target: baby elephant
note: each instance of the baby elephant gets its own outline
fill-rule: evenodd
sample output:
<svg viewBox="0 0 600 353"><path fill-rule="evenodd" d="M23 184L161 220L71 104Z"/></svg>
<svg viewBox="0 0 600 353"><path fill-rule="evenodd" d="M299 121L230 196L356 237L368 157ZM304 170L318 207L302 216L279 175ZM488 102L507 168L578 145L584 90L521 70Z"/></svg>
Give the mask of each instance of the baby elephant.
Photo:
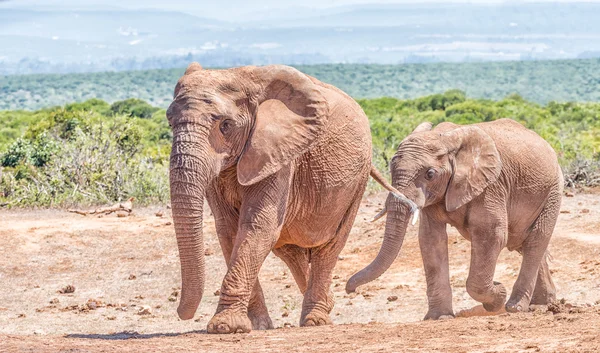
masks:
<svg viewBox="0 0 600 353"><path fill-rule="evenodd" d="M391 163L392 185L413 201L422 211L419 230L419 241L427 283L428 311L424 319L438 319L442 317L454 316L449 272L446 224L453 225L471 244L471 263L466 285L467 292L489 312L501 311L507 295L504 285L493 280L497 260L501 249L516 250L523 255L521 269L506 306L508 312L528 311L530 304L547 304L555 299L555 289L548 267L546 252L559 213L563 187L563 177L555 152L547 142L534 132L509 119L463 126L445 122L432 129L431 123L423 123L402 141ZM400 251L411 212L405 205L390 195L386 203L387 220L383 244L375 260L348 281L345 291L352 292L359 286L375 279L388 269Z"/></svg>

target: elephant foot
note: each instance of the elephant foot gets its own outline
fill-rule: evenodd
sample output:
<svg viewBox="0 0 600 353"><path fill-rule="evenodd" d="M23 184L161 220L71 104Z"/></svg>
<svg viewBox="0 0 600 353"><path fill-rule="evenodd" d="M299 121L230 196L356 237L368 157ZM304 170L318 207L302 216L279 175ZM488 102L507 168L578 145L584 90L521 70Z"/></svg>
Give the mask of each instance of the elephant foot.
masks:
<svg viewBox="0 0 600 353"><path fill-rule="evenodd" d="M506 311L511 313L524 312L528 312L529 310L529 304L530 304L529 300L525 297L524 297L519 300L515 299L513 299L509 300L506 304Z"/></svg>
<svg viewBox="0 0 600 353"><path fill-rule="evenodd" d="M462 310L458 312L457 311L456 317L464 318L482 316L490 316L499 315L507 312L503 306L499 311L493 312L491 312L485 309L483 305L478 305L471 308Z"/></svg>
<svg viewBox="0 0 600 353"><path fill-rule="evenodd" d="M306 326L318 326L329 325L333 324L333 323L328 314L316 311L313 311L308 314L301 320L300 325L301 326L305 327Z"/></svg>
<svg viewBox="0 0 600 353"><path fill-rule="evenodd" d="M430 309L425 316L423 320L440 320L453 319L455 316L452 309L448 310L432 310Z"/></svg>
<svg viewBox="0 0 600 353"><path fill-rule="evenodd" d="M250 312L249 312L248 316L249 316L252 326L252 330L266 330L273 329L274 327L271 319L268 314L254 314Z"/></svg>
<svg viewBox="0 0 600 353"><path fill-rule="evenodd" d="M244 312L226 309L214 315L207 325L207 332L211 334L219 334L242 333L249 333L252 329L252 322Z"/></svg>
<svg viewBox="0 0 600 353"><path fill-rule="evenodd" d="M493 302L482 303L484 309L489 312L494 313L499 312L505 304L507 293L506 288L502 284L498 282L494 282L495 291L495 297Z"/></svg>
<svg viewBox="0 0 600 353"><path fill-rule="evenodd" d="M549 289L545 288L542 290L536 286L531 300L530 305L547 305L552 303L556 301L556 292L554 288Z"/></svg>

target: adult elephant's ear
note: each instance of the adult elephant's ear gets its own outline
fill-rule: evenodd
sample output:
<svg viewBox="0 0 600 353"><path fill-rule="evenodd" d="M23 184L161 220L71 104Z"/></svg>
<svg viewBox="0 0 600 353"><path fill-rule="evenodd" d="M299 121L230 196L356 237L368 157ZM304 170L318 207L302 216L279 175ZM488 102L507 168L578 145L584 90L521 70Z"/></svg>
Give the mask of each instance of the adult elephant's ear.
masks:
<svg viewBox="0 0 600 353"><path fill-rule="evenodd" d="M253 68L251 74L254 80L260 83L262 93L259 96L254 128L238 163L237 168L238 181L243 185L251 185L276 172L308 150L323 130L329 113L328 105L319 88L308 76L290 67L279 65Z"/></svg>
<svg viewBox="0 0 600 353"><path fill-rule="evenodd" d="M482 193L484 189L497 180L502 168L502 163L495 143L489 135L477 126L468 126L455 129L441 135L442 140L448 148L450 160L453 168L453 173L446 192L445 200L447 212L451 212L461 207Z"/></svg>

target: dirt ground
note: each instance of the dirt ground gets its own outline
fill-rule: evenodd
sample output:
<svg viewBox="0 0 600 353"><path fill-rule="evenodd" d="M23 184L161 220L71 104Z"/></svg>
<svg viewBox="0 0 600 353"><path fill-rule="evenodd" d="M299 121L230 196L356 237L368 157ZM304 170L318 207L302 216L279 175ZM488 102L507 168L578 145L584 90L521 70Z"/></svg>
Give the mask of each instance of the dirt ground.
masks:
<svg viewBox="0 0 600 353"><path fill-rule="evenodd" d="M424 277L416 234L418 227L410 227L402 252L392 267L377 280L359 289L357 294L347 295L344 290L346 280L374 258L381 244L385 220L369 222L383 204L385 193L365 197L351 235L334 273L335 308L332 313L334 327L298 328L302 298L289 271L279 259L270 254L262 269L260 277L272 319L277 329L225 336L206 335L205 328L218 302L218 290L226 269L215 234L213 218L206 214L205 229L207 276L205 294L195 320L181 321L176 315L177 298L180 288L179 262L170 212L163 207L136 209L130 217L79 215L60 210L0 211L0 352L46 352L179 351L184 348L202 351L312 351L329 352L352 351L385 352L414 351L473 352L518 351L527 352L600 352L600 194L581 194L564 198L562 211L550 248L553 258L550 265L562 304L528 313L428 322L421 321L427 309ZM476 305L465 289L471 245L449 226L450 271L456 311ZM500 257L495 277L510 290L519 270L521 255L504 250Z"/></svg>

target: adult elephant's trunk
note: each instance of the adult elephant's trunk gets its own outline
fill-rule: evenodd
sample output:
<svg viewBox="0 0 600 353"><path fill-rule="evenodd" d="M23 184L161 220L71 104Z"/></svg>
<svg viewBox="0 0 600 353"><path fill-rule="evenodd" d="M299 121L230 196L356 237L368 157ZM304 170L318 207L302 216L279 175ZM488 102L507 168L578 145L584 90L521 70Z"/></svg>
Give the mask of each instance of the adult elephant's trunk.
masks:
<svg viewBox="0 0 600 353"><path fill-rule="evenodd" d="M354 292L358 286L362 285L374 280L384 273L392 264L398 255L402 246L407 227L411 213L411 208L390 194L386 203L387 211L388 209L385 232L383 243L377 256L368 266L352 276L346 285L346 293Z"/></svg>
<svg viewBox="0 0 600 353"><path fill-rule="evenodd" d="M205 273L203 229L203 209L205 189L213 174L206 157L208 153L201 153L202 149L186 134L174 135L173 145L170 162L170 173L171 201L174 224L181 264L182 289L180 301L177 311L180 318L186 320L193 318L197 308L202 298L204 287Z"/></svg>

